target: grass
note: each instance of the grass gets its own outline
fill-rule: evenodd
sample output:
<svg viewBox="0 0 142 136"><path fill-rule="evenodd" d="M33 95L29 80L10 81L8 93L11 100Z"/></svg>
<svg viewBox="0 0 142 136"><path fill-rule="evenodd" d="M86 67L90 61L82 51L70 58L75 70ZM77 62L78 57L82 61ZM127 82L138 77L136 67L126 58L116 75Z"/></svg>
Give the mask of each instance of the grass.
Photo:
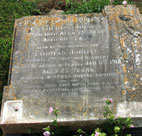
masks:
<svg viewBox="0 0 142 136"><path fill-rule="evenodd" d="M68 14L72 14L77 13L75 14L82 13L96 13L101 12L101 11L104 7L105 5L109 5L110 3L110 1L108 0L87 0L89 1L76 2L68 1L68 3L66 9L66 13Z"/></svg>

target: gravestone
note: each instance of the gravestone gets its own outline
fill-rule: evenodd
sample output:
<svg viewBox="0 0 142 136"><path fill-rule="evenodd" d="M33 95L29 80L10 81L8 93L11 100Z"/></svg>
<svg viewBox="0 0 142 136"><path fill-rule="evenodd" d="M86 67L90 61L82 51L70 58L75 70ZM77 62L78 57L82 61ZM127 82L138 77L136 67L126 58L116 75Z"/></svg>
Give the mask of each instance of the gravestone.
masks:
<svg viewBox="0 0 142 136"><path fill-rule="evenodd" d="M38 16L26 17L16 20L15 25L12 52L8 86L4 88L1 126L5 134L20 133L28 132L28 129L31 128L35 131L42 131L43 128L51 123L53 119L53 115L48 114L49 107L58 108L60 114L58 120L60 126L67 126L74 130L78 128L93 128L103 121L103 117L104 97L113 98L113 109L118 116L127 117L132 117L135 121L135 126L141 127L140 123L142 115L142 56L141 52L142 48L142 19L137 8L129 5L128 7L120 6L113 7L109 6L105 7L104 12L99 14L86 14L72 15L50 16Z"/></svg>

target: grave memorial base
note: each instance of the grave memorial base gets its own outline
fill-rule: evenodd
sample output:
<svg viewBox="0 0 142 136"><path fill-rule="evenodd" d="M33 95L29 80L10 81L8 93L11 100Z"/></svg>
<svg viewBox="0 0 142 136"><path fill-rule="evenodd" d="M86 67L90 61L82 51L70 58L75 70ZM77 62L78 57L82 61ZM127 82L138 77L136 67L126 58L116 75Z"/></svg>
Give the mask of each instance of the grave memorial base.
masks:
<svg viewBox="0 0 142 136"><path fill-rule="evenodd" d="M10 68L8 84L9 85L4 88L1 116L2 114L1 127L5 135L9 134L24 133L28 133L29 128L34 132L42 132L44 127L50 125L53 119L53 115L48 113L49 107L57 108L60 112L58 120L59 126L65 127L71 130L77 130L78 128L87 129L93 129L105 121L103 117L104 97L113 99L113 109L117 116L130 117L134 120L134 126L141 127L142 117L142 51L142 18L137 8L133 5L125 6L105 6L103 13L97 14L62 15L60 16L38 16L26 17L16 20L14 30L14 40L13 44Z"/></svg>

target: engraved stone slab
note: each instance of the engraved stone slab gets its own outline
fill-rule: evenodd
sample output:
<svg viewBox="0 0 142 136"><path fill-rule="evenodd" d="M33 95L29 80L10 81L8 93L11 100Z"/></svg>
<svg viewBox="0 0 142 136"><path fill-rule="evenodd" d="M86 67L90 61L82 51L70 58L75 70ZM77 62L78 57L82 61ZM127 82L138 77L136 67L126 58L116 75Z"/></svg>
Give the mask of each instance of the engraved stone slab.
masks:
<svg viewBox="0 0 142 136"><path fill-rule="evenodd" d="M48 112L49 107L51 106L59 109L60 113L58 120L61 125L65 125L72 126L72 128L82 127L97 124L95 121L103 118L104 97L113 98L114 102L113 108L116 114L123 116L141 117L142 114L140 110L137 115L133 114L137 106L141 104L141 95L133 94L136 89L139 94L141 94L141 85L142 74L141 69L142 64L141 47L142 43L141 32L136 28L135 23L140 24L136 27L141 27L141 19L138 10L132 6L122 7L124 6L118 6L114 8L110 7L105 7L105 14L64 15L56 17L57 16L40 16L26 17L16 20L15 27L13 50L11 60L11 66L9 78L9 85L5 89L4 94L3 103L20 100L22 104L22 109L18 109L23 112L20 120L18 117L17 123L13 122L2 122L3 128L4 131L14 133L5 126L13 123L21 125L24 124L31 124L27 127L35 127L33 124L40 124L50 123L53 118ZM127 109L126 112L120 111L120 107L124 110ZM127 111L133 111L133 113L131 114ZM26 128L21 127L24 131Z"/></svg>
<svg viewBox="0 0 142 136"><path fill-rule="evenodd" d="M48 114L48 110L50 106L57 107L61 113L60 120L94 119L102 117L101 110L102 112L103 97L107 96L108 97L119 96L118 100L124 99L117 90L121 87L121 82L120 77L117 72L120 66L121 62L119 58L119 51L118 53L114 51L110 44L108 22L106 17L101 16L97 16L94 14L89 15L79 15L55 17L27 17L16 21L16 34L14 47L12 73L10 85L11 87L11 94L9 99L19 99L23 101L23 118L41 121L49 120L53 120Z"/></svg>

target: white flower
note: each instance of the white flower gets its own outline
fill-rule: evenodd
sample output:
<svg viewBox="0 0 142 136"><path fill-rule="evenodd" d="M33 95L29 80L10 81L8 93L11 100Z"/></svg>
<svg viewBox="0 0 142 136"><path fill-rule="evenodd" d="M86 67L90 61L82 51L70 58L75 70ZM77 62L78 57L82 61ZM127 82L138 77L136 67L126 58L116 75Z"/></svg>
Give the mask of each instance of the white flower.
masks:
<svg viewBox="0 0 142 136"><path fill-rule="evenodd" d="M46 131L42 134L45 136L50 136L50 132L48 131Z"/></svg>
<svg viewBox="0 0 142 136"><path fill-rule="evenodd" d="M125 0L121 3L125 6L127 6L127 1Z"/></svg>

